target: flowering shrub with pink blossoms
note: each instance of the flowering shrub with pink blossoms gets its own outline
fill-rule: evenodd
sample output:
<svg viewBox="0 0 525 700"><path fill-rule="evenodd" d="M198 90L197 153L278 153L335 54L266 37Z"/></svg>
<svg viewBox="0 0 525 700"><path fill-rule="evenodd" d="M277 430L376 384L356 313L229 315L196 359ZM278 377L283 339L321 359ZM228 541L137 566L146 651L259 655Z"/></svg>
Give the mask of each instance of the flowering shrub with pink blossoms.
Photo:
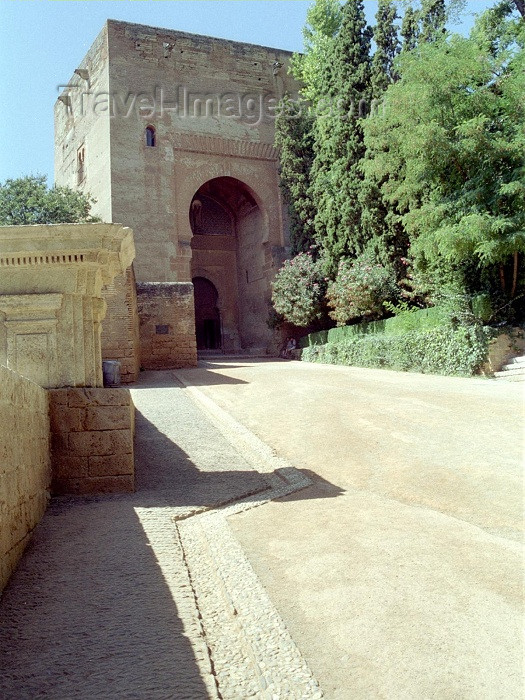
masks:
<svg viewBox="0 0 525 700"><path fill-rule="evenodd" d="M276 311L283 316L285 320L299 327L305 327L321 317L322 313L326 285L321 262L315 260L310 253L300 253L296 257L286 261L276 275L272 287L272 302Z"/></svg>
<svg viewBox="0 0 525 700"><path fill-rule="evenodd" d="M331 318L335 320L339 326L343 326L350 320L364 317L368 319L378 318L384 314L384 302L394 300L398 293L393 270L372 260L369 255L364 254L353 260L344 259L340 262L336 278L328 286L327 294L328 306L333 309L329 314Z"/></svg>

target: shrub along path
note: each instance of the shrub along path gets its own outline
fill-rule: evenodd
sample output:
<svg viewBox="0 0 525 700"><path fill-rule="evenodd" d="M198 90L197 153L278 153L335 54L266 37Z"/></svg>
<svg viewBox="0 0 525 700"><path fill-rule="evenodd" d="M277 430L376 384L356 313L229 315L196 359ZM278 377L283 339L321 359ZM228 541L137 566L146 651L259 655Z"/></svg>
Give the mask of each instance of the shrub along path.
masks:
<svg viewBox="0 0 525 700"><path fill-rule="evenodd" d="M231 526L328 698L341 700L379 698L459 698L469 700L522 697L521 612L522 581L520 548L523 483L523 392L520 386L480 378L464 379L292 362L217 360L176 375L219 404L314 481L310 488L229 518Z"/></svg>

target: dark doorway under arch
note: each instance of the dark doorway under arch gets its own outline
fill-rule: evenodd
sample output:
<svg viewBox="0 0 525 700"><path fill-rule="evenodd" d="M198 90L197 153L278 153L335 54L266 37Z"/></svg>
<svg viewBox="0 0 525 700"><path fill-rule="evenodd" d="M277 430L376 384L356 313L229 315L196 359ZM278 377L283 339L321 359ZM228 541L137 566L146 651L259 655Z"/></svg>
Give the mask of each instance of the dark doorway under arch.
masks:
<svg viewBox="0 0 525 700"><path fill-rule="evenodd" d="M209 314L204 318L198 298L199 290L195 288L196 302L196 329L198 349L210 349L211 344L229 354L246 350L264 352L272 335L266 323L271 292L270 283L273 265L273 252L269 244L266 216L258 201L257 195L248 185L233 177L223 176L209 180L201 185L192 198L188 213L192 234L191 246L192 256L191 269L193 278L212 279L219 293L220 325L209 323L212 318ZM203 320L208 321L205 331ZM220 340L215 339L220 330Z"/></svg>
<svg viewBox="0 0 525 700"><path fill-rule="evenodd" d="M195 321L197 348L199 350L218 350L222 348L222 339L220 313L218 306L218 293L216 287L207 279L203 277L196 277L192 279L194 287Z"/></svg>

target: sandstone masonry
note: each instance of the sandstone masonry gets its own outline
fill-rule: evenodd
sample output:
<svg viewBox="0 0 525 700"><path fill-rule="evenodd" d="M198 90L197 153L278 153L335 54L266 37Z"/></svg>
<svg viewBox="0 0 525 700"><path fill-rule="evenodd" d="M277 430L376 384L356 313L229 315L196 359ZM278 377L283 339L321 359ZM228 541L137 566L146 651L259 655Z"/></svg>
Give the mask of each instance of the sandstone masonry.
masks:
<svg viewBox="0 0 525 700"><path fill-rule="evenodd" d="M78 188L96 197L95 213L106 221L121 222L134 229L137 252L134 268L139 296L141 367L150 368L195 365L197 349L256 352L268 349L273 336L266 324L273 277L288 249L287 224L278 184L277 154L273 146L275 106L285 92L295 94L297 87L288 72L290 53L276 49L109 20L75 73L55 106L55 182ZM125 377L131 379L136 371L133 309L129 301L133 293L130 273L103 293L108 302L108 322L101 347L105 358L122 360ZM162 337L157 328L167 326L172 329ZM162 285L170 285L170 302ZM142 285L151 285L145 298Z"/></svg>
<svg viewBox="0 0 525 700"><path fill-rule="evenodd" d="M0 365L0 593L13 572L34 528L44 514L48 501L51 476L49 453L48 393L35 383Z"/></svg>
<svg viewBox="0 0 525 700"><path fill-rule="evenodd" d="M83 389L65 388L50 390L51 452L53 478L52 489L55 494L79 494L125 492L134 490L134 455L133 446L134 424L134 408L128 389Z"/></svg>

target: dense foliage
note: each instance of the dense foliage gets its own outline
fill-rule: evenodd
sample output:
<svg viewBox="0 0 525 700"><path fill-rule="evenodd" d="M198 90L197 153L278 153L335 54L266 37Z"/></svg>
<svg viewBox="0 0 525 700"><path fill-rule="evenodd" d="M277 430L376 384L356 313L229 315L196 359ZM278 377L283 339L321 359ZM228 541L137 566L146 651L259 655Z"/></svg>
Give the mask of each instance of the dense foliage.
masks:
<svg viewBox="0 0 525 700"><path fill-rule="evenodd" d="M280 155L280 184L285 199L288 203L290 230L290 246L292 256L307 250L315 243L314 223L315 207L310 195L310 172L313 159L313 143L312 120L310 116L288 97L285 97L277 116L275 126L275 143Z"/></svg>
<svg viewBox="0 0 525 700"><path fill-rule="evenodd" d="M315 0L309 11L305 37L306 53L293 59L292 70L303 86L298 119L279 121L277 143L280 150L283 191L289 202L293 228L292 255L309 250L315 240L315 253L328 279L328 299L332 304L332 316L339 323L395 312L395 305L381 303L396 298L399 309L429 305L452 305L458 299L485 322L523 321L525 314L525 102L525 9L522 0L495 0L494 6L479 16L468 38L447 32L449 16L461 10L462 0L422 0L402 3L380 0L373 34L365 19L362 0ZM388 271L389 281L374 283L379 291L373 302L369 295L370 281L357 274L363 254L373 261L373 271ZM274 288L274 303L279 303L279 290Z"/></svg>
<svg viewBox="0 0 525 700"><path fill-rule="evenodd" d="M396 295L395 277L392 269L376 262L369 255L365 254L353 261L346 259L340 261L336 277L328 286L327 293L328 305L333 309L329 314L340 326L353 319L380 317L384 312L384 301L395 299Z"/></svg>
<svg viewBox="0 0 525 700"><path fill-rule="evenodd" d="M408 371L437 374L469 376L479 370L487 355L488 342L491 335L490 330L478 325L454 327L450 325L444 325L427 331L409 331L401 335L373 334L358 336L340 342L308 347L302 351L302 359L312 362L351 365L363 367L378 367L400 371Z"/></svg>
<svg viewBox="0 0 525 700"><path fill-rule="evenodd" d="M500 6L479 19L469 39L456 35L420 45L400 59L401 80L387 90L385 111L368 119L365 127L366 141L374 156L364 164L365 172L379 183L383 197L398 213L411 246L411 256L437 298L445 286L473 294L485 291L497 298L499 304L516 296L519 280L519 254L525 251L525 187L524 138L525 110L522 97L525 86L524 37L523 22L510 21Z"/></svg>
<svg viewBox="0 0 525 700"><path fill-rule="evenodd" d="M15 179L7 179L4 184L0 183L0 225L15 225L90 222L99 220L90 214L91 207L94 201L90 196L66 187L56 187L48 188L45 176L31 176Z"/></svg>

